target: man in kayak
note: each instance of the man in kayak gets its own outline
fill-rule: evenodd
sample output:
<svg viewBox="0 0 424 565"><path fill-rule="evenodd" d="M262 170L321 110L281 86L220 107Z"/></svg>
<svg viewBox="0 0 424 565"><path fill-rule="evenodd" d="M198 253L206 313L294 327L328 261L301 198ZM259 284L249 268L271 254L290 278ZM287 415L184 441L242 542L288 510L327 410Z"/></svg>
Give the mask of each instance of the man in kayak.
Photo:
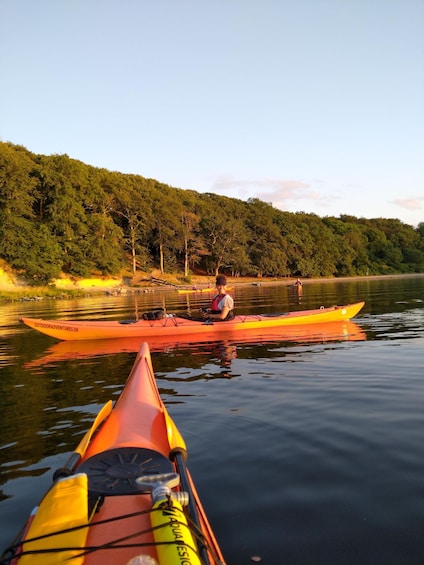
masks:
<svg viewBox="0 0 424 565"><path fill-rule="evenodd" d="M226 293L226 285L227 283L225 275L218 275L216 279L216 286L218 294L213 298L210 309L201 309L203 318L214 321L226 321L234 319L234 301L232 297Z"/></svg>

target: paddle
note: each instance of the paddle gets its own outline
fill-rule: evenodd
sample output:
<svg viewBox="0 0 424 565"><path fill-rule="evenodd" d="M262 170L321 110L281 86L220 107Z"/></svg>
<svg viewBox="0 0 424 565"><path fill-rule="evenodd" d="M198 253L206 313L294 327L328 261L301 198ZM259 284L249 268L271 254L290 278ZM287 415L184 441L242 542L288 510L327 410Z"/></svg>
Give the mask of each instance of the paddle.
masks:
<svg viewBox="0 0 424 565"><path fill-rule="evenodd" d="M176 461L182 487L189 495L188 509L192 520L199 532L202 531L198 512L194 495L189 478L186 465L187 453L186 443L174 422L163 403L164 415L167 429L168 441L171 449L170 458ZM201 556L205 564L209 565L210 562L206 548L203 544L198 544Z"/></svg>
<svg viewBox="0 0 424 565"><path fill-rule="evenodd" d="M64 467L56 470L53 476L53 480L55 481L60 478L65 476L69 476L72 472L84 455L87 449L91 439L98 426L109 416L112 410L113 404L112 400L109 400L99 411L91 427L86 433L77 447L68 460Z"/></svg>

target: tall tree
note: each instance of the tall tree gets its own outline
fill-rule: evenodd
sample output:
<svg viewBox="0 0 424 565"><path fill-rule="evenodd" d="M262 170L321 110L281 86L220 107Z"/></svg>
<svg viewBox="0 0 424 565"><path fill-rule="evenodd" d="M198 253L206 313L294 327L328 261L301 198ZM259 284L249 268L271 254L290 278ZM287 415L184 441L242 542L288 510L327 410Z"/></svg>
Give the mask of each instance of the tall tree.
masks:
<svg viewBox="0 0 424 565"><path fill-rule="evenodd" d="M286 242L280 231L279 227L274 221L277 213L271 204L263 202L258 199L249 199L247 204L246 223L250 233L248 243L250 261L253 269L259 277L266 276L279 276L287 274L287 265Z"/></svg>
<svg viewBox="0 0 424 565"><path fill-rule="evenodd" d="M201 222L201 227L208 255L207 268L217 275L221 269L228 269L237 272L247 269L249 262L246 250L246 245L248 234L244 221L244 204L240 201L207 193L201 196L204 206L204 215Z"/></svg>
<svg viewBox="0 0 424 565"><path fill-rule="evenodd" d="M89 275L93 267L87 242L88 226L88 216L89 212L85 207L85 196L89 191L88 174L87 167L79 161L72 160L66 155L55 155L50 157L41 157L39 169L40 173L40 187L45 203L44 214L51 231L56 237L63 251L63 261L66 271L81 276Z"/></svg>
<svg viewBox="0 0 424 565"><path fill-rule="evenodd" d="M133 275L136 275L138 265L146 269L149 264L148 239L148 234L153 228L153 212L148 202L149 186L145 179L139 178L133 175L123 175L118 173L114 173L111 181L112 187L110 191L113 197L110 205L117 222L122 228L125 249L130 254L131 267Z"/></svg>
<svg viewBox="0 0 424 565"><path fill-rule="evenodd" d="M171 269L175 268L177 251L181 251L183 239L183 226L180 219L183 215L183 207L181 202L177 197L174 189L159 183L158 182L150 194L150 203L153 214L153 219L154 227L152 233L152 243L158 254L161 274L165 272L165 257Z"/></svg>
<svg viewBox="0 0 424 565"><path fill-rule="evenodd" d="M187 278L189 274L190 268L195 266L200 262L202 254L203 242L200 229L200 208L197 197L195 192L190 190L184 190L177 194L181 201L182 206L181 211L181 220L183 243L183 254L184 274Z"/></svg>
<svg viewBox="0 0 424 565"><path fill-rule="evenodd" d="M30 154L25 149L2 143L0 147L0 256L6 260L11 266L24 274L30 281L44 284L53 276L57 276L61 266L59 247L46 226L38 225L35 220L34 209L38 194L35 173L37 167Z"/></svg>

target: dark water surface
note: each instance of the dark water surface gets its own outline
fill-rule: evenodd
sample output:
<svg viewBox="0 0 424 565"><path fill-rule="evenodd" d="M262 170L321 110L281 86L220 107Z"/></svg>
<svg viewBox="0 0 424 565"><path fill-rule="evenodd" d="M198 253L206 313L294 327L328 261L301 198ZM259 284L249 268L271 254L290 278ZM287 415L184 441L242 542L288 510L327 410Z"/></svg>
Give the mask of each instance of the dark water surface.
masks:
<svg viewBox="0 0 424 565"><path fill-rule="evenodd" d="M163 351L153 348L152 357L161 395L189 445L189 465L228 565L247 565L257 555L264 565L423 565L424 554L424 276L305 284L301 296L284 284L236 286L233 292L239 313L258 313L304 309L366 300L366 306L355 320L355 331L330 337L324 330L311 337L245 342L232 341L181 345L168 344ZM137 313L166 304L167 310L181 313L205 304L206 295L183 295L160 289L138 296L98 297L65 301L46 301L0 305L0 548L10 542L51 481L52 471L64 463L103 403L119 394L135 359L136 350L85 350L81 343L66 351L55 341L17 323L21 315L50 318L113 319L132 318Z"/></svg>

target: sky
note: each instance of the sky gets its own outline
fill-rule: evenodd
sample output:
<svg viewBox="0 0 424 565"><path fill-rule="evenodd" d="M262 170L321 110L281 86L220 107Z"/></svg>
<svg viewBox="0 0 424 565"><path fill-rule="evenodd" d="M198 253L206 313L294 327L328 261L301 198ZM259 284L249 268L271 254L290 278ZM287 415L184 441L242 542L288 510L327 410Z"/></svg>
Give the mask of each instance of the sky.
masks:
<svg viewBox="0 0 424 565"><path fill-rule="evenodd" d="M21 145L37 154L64 154L96 167L153 178L170 186L243 199L258 198L284 211L314 213L321 217L345 214L368 218L396 218L415 227L424 220L424 0L0 0L0 141Z"/></svg>

